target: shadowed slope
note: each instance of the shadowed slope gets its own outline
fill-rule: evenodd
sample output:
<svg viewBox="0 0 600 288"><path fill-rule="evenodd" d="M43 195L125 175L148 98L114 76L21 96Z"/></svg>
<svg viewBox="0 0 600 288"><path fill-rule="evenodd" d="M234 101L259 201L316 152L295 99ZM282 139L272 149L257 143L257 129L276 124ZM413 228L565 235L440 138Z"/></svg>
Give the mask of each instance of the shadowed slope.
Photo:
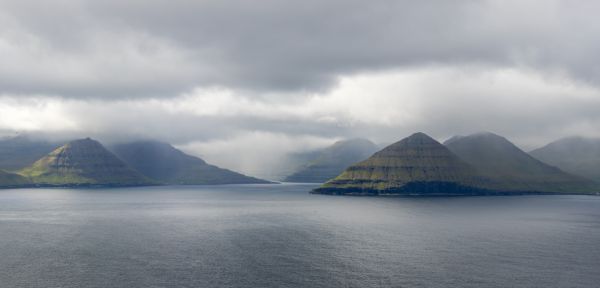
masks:
<svg viewBox="0 0 600 288"><path fill-rule="evenodd" d="M20 175L12 173L7 172L0 170L0 188L18 187L30 184L30 182L24 177Z"/></svg>
<svg viewBox="0 0 600 288"><path fill-rule="evenodd" d="M319 183L323 183L337 176L349 166L357 162L364 160L373 154L377 150L377 146L369 140L357 138L337 142L322 151L316 159L312 161L307 165L285 179L284 181L289 182Z"/></svg>
<svg viewBox="0 0 600 288"><path fill-rule="evenodd" d="M494 188L499 190L516 191L559 192L568 193L589 192L598 187L591 182L576 176L566 173L555 167L550 166L532 157L501 136L491 133L479 133L462 137L455 137L445 142L446 146L463 160L477 169L480 173L494 181Z"/></svg>
<svg viewBox="0 0 600 288"><path fill-rule="evenodd" d="M56 149L64 143L59 144L42 141L33 140L25 135L20 135L15 137L0 139L0 168L9 171L14 171L22 169L31 165L36 161Z"/></svg>
<svg viewBox="0 0 600 288"><path fill-rule="evenodd" d="M139 141L130 143L114 145L111 149L118 157L122 159L132 167L139 171L146 176L168 184L194 185L209 184L242 184L265 183L272 183L268 181L246 176L232 171L207 164L203 159L188 155L168 144L154 141Z"/></svg>
<svg viewBox="0 0 600 288"><path fill-rule="evenodd" d="M541 148L531 151L530 154L536 158L547 163L558 167L567 172L600 182L600 139L585 138L579 137L562 138Z"/></svg>

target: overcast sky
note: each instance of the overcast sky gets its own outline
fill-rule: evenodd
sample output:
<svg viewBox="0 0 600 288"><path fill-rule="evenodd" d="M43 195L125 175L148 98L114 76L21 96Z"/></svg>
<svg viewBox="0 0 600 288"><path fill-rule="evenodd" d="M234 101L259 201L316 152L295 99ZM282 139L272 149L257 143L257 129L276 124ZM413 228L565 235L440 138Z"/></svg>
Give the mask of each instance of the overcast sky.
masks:
<svg viewBox="0 0 600 288"><path fill-rule="evenodd" d="M423 131L441 141L453 135L489 131L501 134L527 150L567 135L600 136L600 1L515 0L481 1L380 1L376 0L230 1L127 0L77 1L0 0L0 135L26 133L61 139L90 136L106 142L150 138L170 142L211 162L252 174L265 174L265 169L279 169L286 153L321 147L341 138L366 137L378 143L392 143L416 131Z"/></svg>

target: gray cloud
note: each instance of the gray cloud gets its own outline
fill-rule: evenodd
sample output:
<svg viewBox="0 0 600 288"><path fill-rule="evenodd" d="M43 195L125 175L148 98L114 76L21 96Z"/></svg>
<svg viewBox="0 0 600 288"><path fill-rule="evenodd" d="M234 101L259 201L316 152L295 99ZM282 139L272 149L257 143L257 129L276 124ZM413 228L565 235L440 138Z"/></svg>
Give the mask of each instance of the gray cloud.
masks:
<svg viewBox="0 0 600 288"><path fill-rule="evenodd" d="M596 1L380 1L337 0L281 1L276 0L244 1L139 0L127 1L20 1L2 1L0 18L5 26L0 35L5 44L0 71L0 82L3 92L53 94L72 97L96 97L101 98L143 96L147 97L174 96L193 87L214 85L261 91L320 91L330 88L339 76L371 71L428 65L487 65L504 67L523 66L540 70L567 73L577 79L597 84L600 79L600 63L597 52L600 47L600 21L594 14L600 7Z"/></svg>
<svg viewBox="0 0 600 288"><path fill-rule="evenodd" d="M367 137L380 143L390 143L419 130L440 139L485 130L505 135L526 149L569 135L600 136L600 54L600 19L595 14L600 8L598 1L532 0L386 1L333 0L321 1L146 0L58 1L8 0L0 4L0 135L11 135L18 131L59 139L91 136L109 143L137 138L151 138L168 141L218 164L260 176L274 173L260 169L283 170L287 153L321 147L341 138Z"/></svg>
<svg viewBox="0 0 600 288"><path fill-rule="evenodd" d="M221 89L199 89L174 98L114 100L110 101L85 99L25 98L6 96L0 99L0 129L40 132L65 138L91 136L110 141L138 138L156 138L177 144L222 140L253 131L299 137L311 136L331 139L353 137L368 137L379 142L393 142L415 131L424 131L442 140L455 134L463 134L487 130L505 135L528 147L569 135L581 135L600 136L596 128L600 126L600 91L595 86L583 84L560 75L546 76L529 70L513 69L451 68L431 68L344 77L335 88L326 92L303 94L278 94L274 96L257 97L253 94L246 95L243 90Z"/></svg>

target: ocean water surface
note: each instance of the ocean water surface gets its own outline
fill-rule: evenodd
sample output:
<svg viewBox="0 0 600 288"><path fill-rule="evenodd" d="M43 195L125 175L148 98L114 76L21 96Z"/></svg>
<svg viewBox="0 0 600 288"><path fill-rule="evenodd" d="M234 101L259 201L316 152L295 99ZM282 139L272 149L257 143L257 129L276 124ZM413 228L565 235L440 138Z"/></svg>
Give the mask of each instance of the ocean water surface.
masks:
<svg viewBox="0 0 600 288"><path fill-rule="evenodd" d="M0 287L317 287L600 287L600 196L515 196L493 197L381 198L312 195L308 193L315 185L247 185L164 187L110 189L34 189L0 190Z"/></svg>

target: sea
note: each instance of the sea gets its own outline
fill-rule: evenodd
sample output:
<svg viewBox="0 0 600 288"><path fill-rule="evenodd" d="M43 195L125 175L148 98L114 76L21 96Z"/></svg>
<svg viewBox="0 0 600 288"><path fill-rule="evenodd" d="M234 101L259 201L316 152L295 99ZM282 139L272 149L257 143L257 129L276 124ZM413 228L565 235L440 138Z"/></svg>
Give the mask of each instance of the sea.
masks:
<svg viewBox="0 0 600 288"><path fill-rule="evenodd" d="M338 287L600 287L600 196L545 196L415 197L364 197L313 195L308 193L316 184L280 184L274 185L172 186L101 189L22 189L0 190L0 287L79 287Z"/></svg>

